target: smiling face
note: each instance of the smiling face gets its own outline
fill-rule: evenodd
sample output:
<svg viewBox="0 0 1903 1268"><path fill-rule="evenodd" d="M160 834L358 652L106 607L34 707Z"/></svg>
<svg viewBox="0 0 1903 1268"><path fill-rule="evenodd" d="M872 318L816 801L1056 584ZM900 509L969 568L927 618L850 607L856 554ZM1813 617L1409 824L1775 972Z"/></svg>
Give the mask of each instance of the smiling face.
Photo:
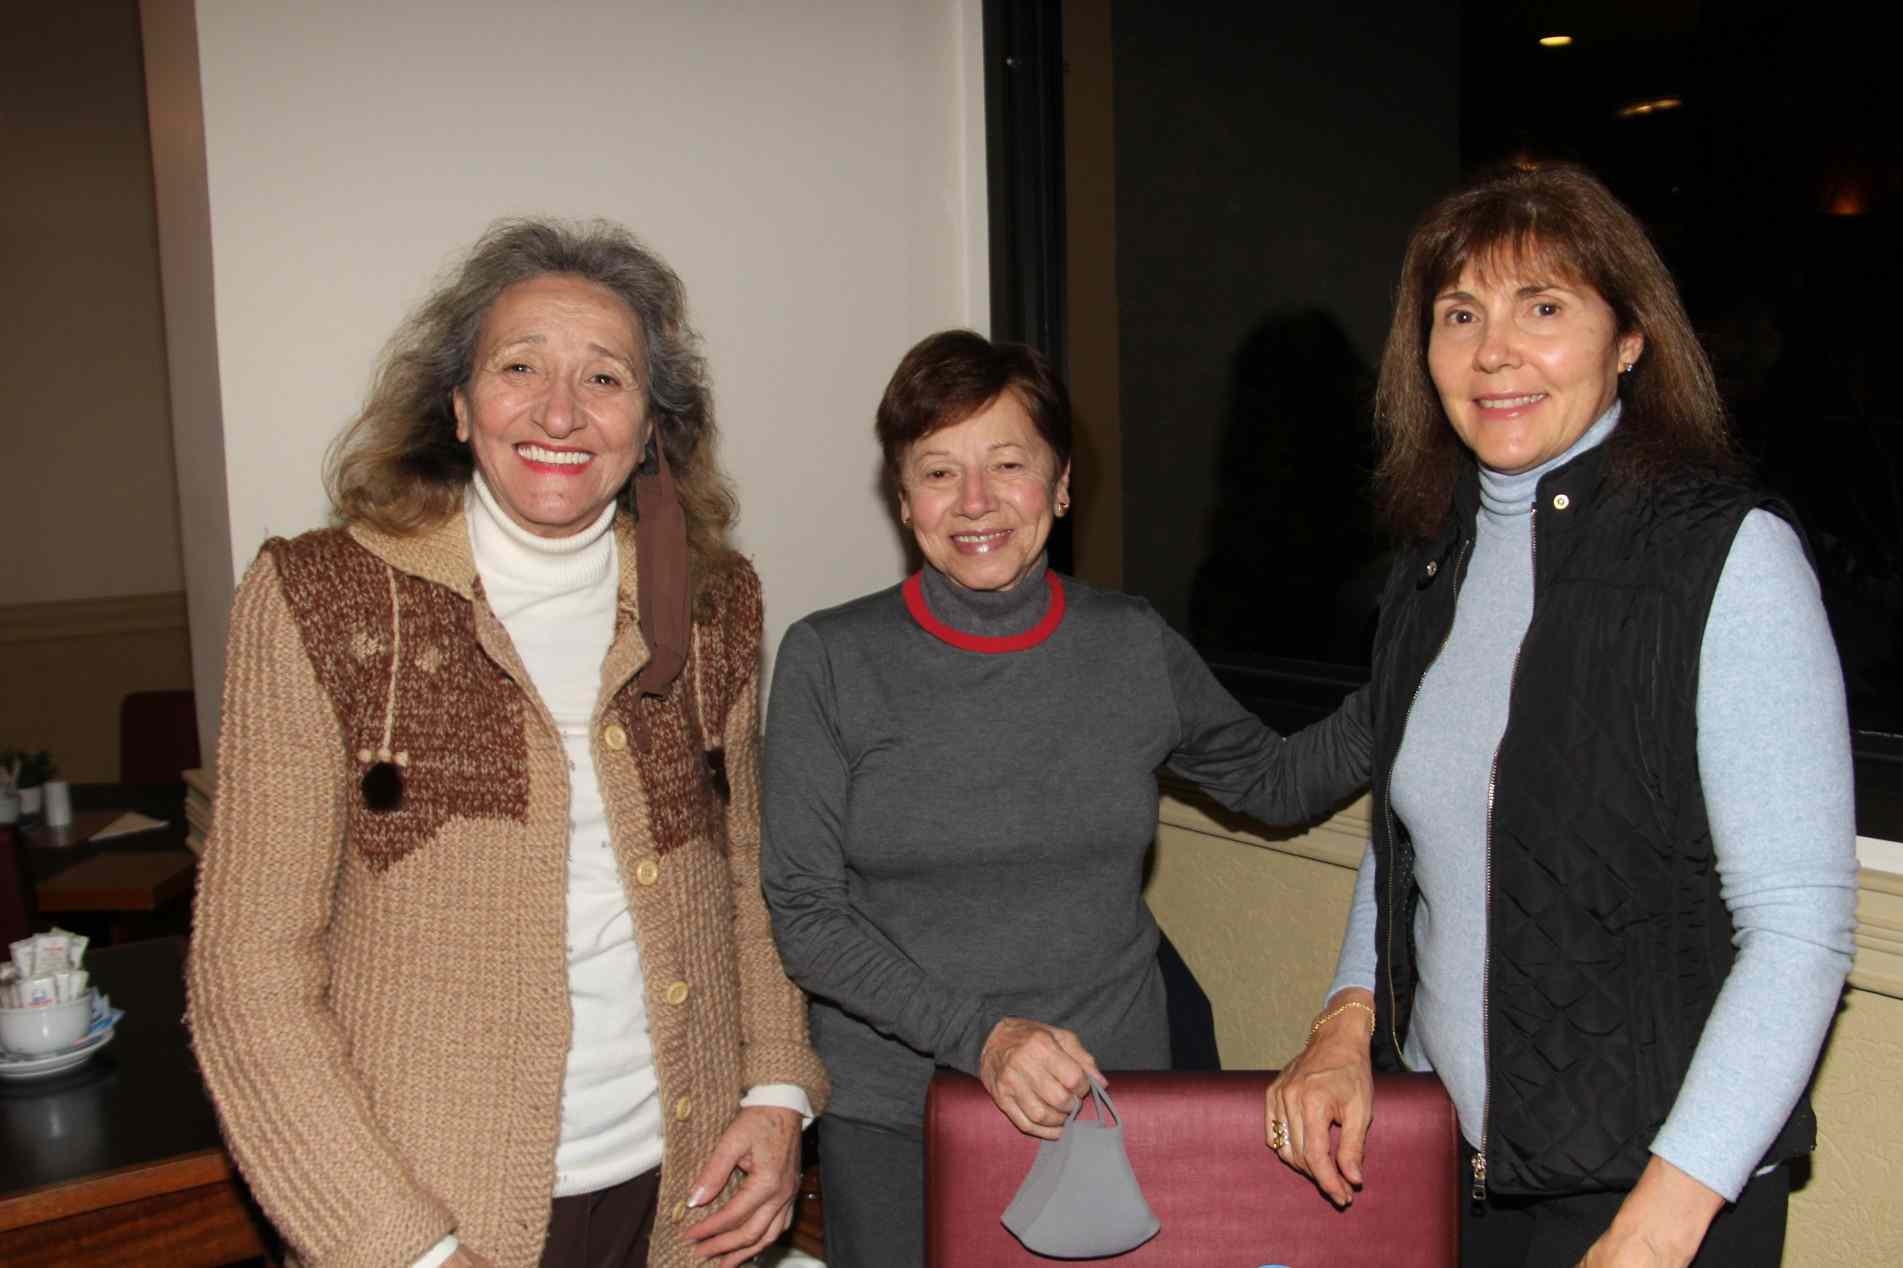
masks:
<svg viewBox="0 0 1903 1268"><path fill-rule="evenodd" d="M453 395L458 438L471 446L477 466L501 507L517 525L540 537L563 537L585 529L613 501L630 476L647 439L645 351L638 320L626 304L606 288L574 276L550 274L520 282L504 290L486 314L478 340L471 380Z"/></svg>
<svg viewBox="0 0 1903 1268"><path fill-rule="evenodd" d="M1017 395L1008 390L966 421L928 433L909 447L900 468L901 510L928 562L958 585L973 590L1008 591L1024 578L1041 555L1058 509L1068 503L1068 464L1060 472L1053 449L1043 440Z"/></svg>
<svg viewBox="0 0 1903 1268"><path fill-rule="evenodd" d="M1507 473L1526 471L1564 453L1616 399L1620 368L1638 362L1645 342L1639 332L1620 333L1614 311L1591 285L1564 278L1538 262L1506 260L1479 269L1469 262L1456 283L1435 297L1427 354L1429 372L1453 429L1484 466Z"/></svg>

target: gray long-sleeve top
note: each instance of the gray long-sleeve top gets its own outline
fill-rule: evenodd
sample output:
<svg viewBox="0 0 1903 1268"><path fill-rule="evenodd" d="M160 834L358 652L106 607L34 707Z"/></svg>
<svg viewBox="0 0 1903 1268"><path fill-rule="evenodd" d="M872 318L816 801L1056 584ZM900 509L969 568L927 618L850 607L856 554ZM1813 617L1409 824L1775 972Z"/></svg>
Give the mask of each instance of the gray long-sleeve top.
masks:
<svg viewBox="0 0 1903 1268"><path fill-rule="evenodd" d="M1369 749L1325 722L1285 741L1232 700L1183 640L1144 601L1063 578L1064 617L1045 642L1001 655L961 649L928 632L908 612L898 586L808 617L789 629L776 659L763 764L763 881L787 972L813 995L813 1040L834 1078L833 1114L915 1131L935 1064L975 1073L984 1039L1003 1016L1022 1015L1074 1030L1104 1069L1166 1067L1168 1042L1154 923L1141 896L1142 864L1157 827L1157 767L1167 764L1226 804L1273 823L1314 818L1366 780ZM1008 593L966 592L928 568L921 581L932 614L958 630L981 635L1014 634L1034 626L1051 600L1042 567Z"/></svg>
<svg viewBox="0 0 1903 1268"><path fill-rule="evenodd" d="M1851 962L1856 878L1851 762L1842 677L1814 574L1793 529L1775 515L1755 511L1745 518L1722 571L1703 634L1697 696L1698 760L1723 896L1734 924L1737 955L1701 1037L1692 1065L1651 1151L1731 1200L1737 1197L1806 1085ZM1476 540L1448 641L1420 686L1393 774L1393 806L1414 839L1421 898L1413 931L1421 977L1405 1056L1416 1069L1436 1069L1454 1099L1468 1140L1481 1139L1487 1080L1481 1021L1487 939L1485 872L1486 792L1491 761L1505 728L1512 663L1532 616L1532 503L1540 476L1604 440L1618 423L1616 406L1566 452L1546 465L1514 476L1483 470ZM1332 992L1376 980L1374 866L1371 850L1364 857Z"/></svg>

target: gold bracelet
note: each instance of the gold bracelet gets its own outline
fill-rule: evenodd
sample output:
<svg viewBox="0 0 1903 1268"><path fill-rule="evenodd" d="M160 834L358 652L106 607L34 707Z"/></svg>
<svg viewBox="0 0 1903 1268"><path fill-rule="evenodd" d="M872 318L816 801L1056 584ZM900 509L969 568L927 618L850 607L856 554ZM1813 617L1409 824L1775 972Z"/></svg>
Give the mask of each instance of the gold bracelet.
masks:
<svg viewBox="0 0 1903 1268"><path fill-rule="evenodd" d="M1358 1000L1349 1000L1322 1014L1312 1025L1309 1039L1310 1043L1317 1035L1322 1026L1342 1015L1350 1009L1358 1009L1368 1014L1369 1036L1372 1037L1376 1024L1376 1014L1372 1007Z"/></svg>

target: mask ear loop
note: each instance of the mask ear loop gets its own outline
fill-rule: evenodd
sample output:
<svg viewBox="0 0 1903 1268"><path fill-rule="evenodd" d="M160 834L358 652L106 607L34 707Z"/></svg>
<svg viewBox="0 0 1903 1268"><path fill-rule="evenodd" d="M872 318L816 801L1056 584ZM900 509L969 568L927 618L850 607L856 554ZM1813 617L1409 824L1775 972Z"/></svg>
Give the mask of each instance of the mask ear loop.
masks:
<svg viewBox="0 0 1903 1268"><path fill-rule="evenodd" d="M401 807L405 789L403 770L409 763L408 752L391 752L400 661L400 601L398 583L394 568L386 565L391 601L391 650L381 744L374 754L368 749L358 750L358 761L370 764L360 780L360 790L366 808L375 813L390 813Z"/></svg>
<svg viewBox="0 0 1903 1268"><path fill-rule="evenodd" d="M1067 1124L1079 1118L1086 1107L1094 1100L1096 1111L1095 1117L1099 1124L1105 1128L1121 1126L1121 1116L1116 1110L1106 1088L1092 1077L1086 1092L1071 1111Z"/></svg>

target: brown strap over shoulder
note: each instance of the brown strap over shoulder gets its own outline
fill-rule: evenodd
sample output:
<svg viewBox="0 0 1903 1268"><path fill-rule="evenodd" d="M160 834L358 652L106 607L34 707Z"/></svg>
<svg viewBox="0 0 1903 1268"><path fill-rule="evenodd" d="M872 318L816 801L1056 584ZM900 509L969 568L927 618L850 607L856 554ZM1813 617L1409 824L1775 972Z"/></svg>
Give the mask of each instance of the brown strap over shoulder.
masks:
<svg viewBox="0 0 1903 1268"><path fill-rule="evenodd" d="M654 472L635 476L638 621L651 657L637 675L637 685L644 694L662 694L679 675L686 660L690 627L688 556L685 518L662 443L656 434L653 443L656 459Z"/></svg>

